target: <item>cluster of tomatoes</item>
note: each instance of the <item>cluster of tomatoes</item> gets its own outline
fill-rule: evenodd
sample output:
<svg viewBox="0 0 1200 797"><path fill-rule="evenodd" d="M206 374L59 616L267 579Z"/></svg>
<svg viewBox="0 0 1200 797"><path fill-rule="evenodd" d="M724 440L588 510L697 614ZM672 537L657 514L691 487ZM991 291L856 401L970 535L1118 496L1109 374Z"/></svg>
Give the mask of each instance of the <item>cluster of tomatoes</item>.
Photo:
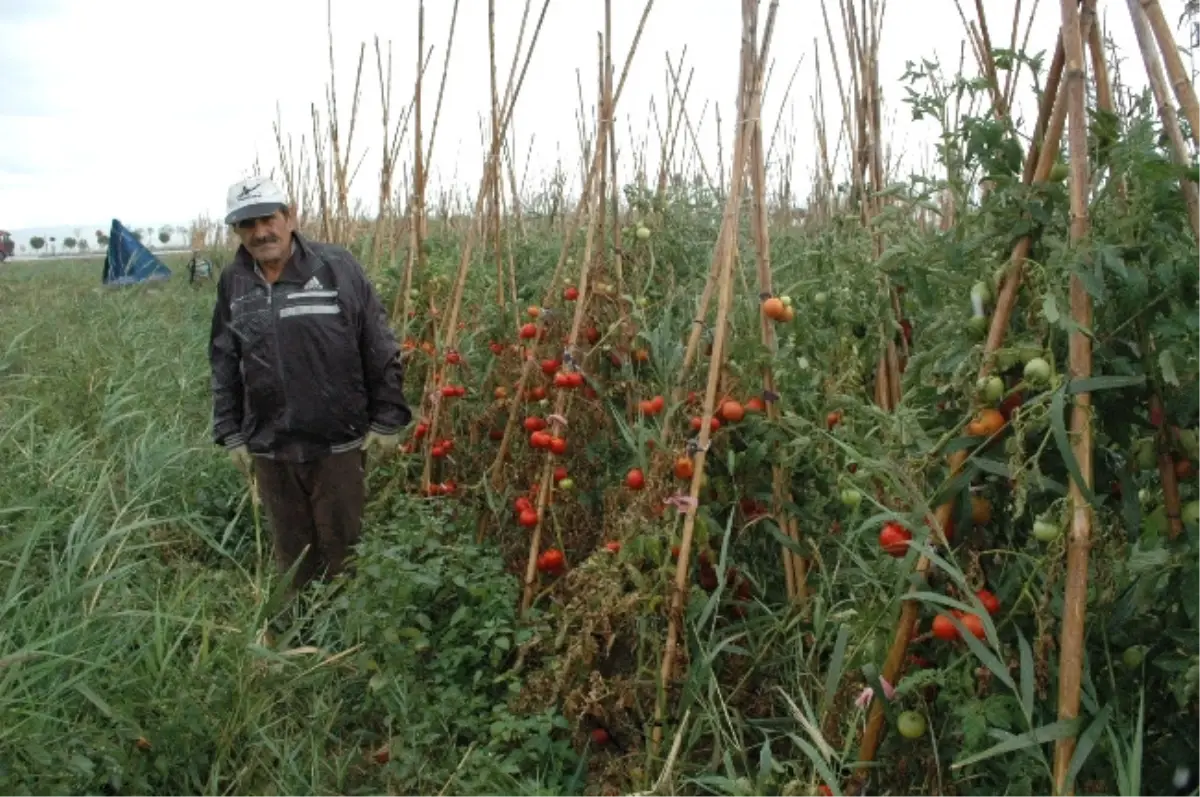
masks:
<svg viewBox="0 0 1200 797"><path fill-rule="evenodd" d="M985 635L983 623L979 615L973 612L964 612L960 610L952 610L949 615L940 612L932 621L931 632L935 638L945 641L952 641L959 638L960 634L959 630L951 620L950 615L958 619L965 629L976 638L982 639ZM1000 610L1001 606L999 599L992 593L984 588L975 593L989 615L994 615Z"/></svg>

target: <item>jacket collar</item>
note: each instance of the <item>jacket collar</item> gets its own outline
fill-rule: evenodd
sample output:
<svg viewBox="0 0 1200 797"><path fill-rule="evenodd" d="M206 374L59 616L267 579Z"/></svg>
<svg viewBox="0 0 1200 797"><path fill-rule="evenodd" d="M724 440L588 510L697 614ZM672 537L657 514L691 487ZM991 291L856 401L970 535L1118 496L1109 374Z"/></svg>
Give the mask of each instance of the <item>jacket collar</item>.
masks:
<svg viewBox="0 0 1200 797"><path fill-rule="evenodd" d="M292 252L285 264L278 281L303 283L312 275L318 263L318 259L310 241L298 232L292 232ZM239 245L233 259L234 264L238 265L253 274L258 274L259 270L256 262L244 245Z"/></svg>

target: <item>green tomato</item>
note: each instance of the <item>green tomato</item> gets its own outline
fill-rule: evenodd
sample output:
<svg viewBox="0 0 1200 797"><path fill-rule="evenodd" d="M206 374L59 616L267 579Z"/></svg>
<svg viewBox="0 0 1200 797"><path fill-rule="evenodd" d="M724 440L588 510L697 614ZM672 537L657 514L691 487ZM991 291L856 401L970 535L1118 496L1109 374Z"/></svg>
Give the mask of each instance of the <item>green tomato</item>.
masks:
<svg viewBox="0 0 1200 797"><path fill-rule="evenodd" d="M797 360L797 365L800 370L809 370L810 364L806 357L802 356Z"/></svg>
<svg viewBox="0 0 1200 797"><path fill-rule="evenodd" d="M913 710L909 710L901 713L898 718L897 723L897 727L901 735L908 739L917 739L925 734L927 727L927 722L923 714Z"/></svg>
<svg viewBox="0 0 1200 797"><path fill-rule="evenodd" d="M640 308L644 308L648 306L649 302L646 297L642 296L637 298L637 306Z"/></svg>
<svg viewBox="0 0 1200 797"><path fill-rule="evenodd" d="M572 478L568 477L563 479L558 482L558 489L565 491L569 491L574 488L575 484Z"/></svg>
<svg viewBox="0 0 1200 797"><path fill-rule="evenodd" d="M1058 525L1048 520L1039 517L1034 523L1032 529L1034 537L1039 541L1044 543L1048 543L1056 539L1059 535L1061 530Z"/></svg>
<svg viewBox="0 0 1200 797"><path fill-rule="evenodd" d="M1024 377L1026 381L1032 384L1045 384L1049 381L1051 374L1051 367L1047 361L1040 357L1033 357L1026 362L1023 372Z"/></svg>
<svg viewBox="0 0 1200 797"><path fill-rule="evenodd" d="M784 295L779 297L782 304L786 307L792 306L792 299L789 295Z"/></svg>
<svg viewBox="0 0 1200 797"><path fill-rule="evenodd" d="M648 240L651 236L651 231L647 227L643 226L638 226L636 232L636 236L638 240Z"/></svg>
<svg viewBox="0 0 1200 797"><path fill-rule="evenodd" d="M1177 432L1177 438L1180 446L1190 459L1200 459L1200 442L1196 430L1179 428Z"/></svg>
<svg viewBox="0 0 1200 797"><path fill-rule="evenodd" d="M1183 506L1181 512L1181 519L1185 524L1194 525L1200 522L1200 501L1193 500Z"/></svg>
<svg viewBox="0 0 1200 797"><path fill-rule="evenodd" d="M1137 467L1141 471L1148 471L1156 467L1157 460L1157 456L1154 439L1147 437L1138 440L1134 443L1133 450L1133 459Z"/></svg>
<svg viewBox="0 0 1200 797"><path fill-rule="evenodd" d="M565 261L565 265L570 266L571 266L575 265L575 261L573 257L572 256L568 256Z"/></svg>
<svg viewBox="0 0 1200 797"><path fill-rule="evenodd" d="M970 332L976 336L982 336L986 333L990 324L989 318L985 315L973 315L968 321L968 327Z"/></svg>
<svg viewBox="0 0 1200 797"><path fill-rule="evenodd" d="M414 300L420 298L420 292L418 289L414 288L409 290L409 297Z"/></svg>
<svg viewBox="0 0 1200 797"><path fill-rule="evenodd" d="M856 509L861 503L862 499L862 495L859 490L852 488L846 488L841 491L840 496L841 501L844 506L850 509Z"/></svg>
<svg viewBox="0 0 1200 797"><path fill-rule="evenodd" d="M1003 397L1005 390L1005 386L1003 380L997 376L990 376L977 381L977 391L980 398L990 404L996 404L1000 402Z"/></svg>
<svg viewBox="0 0 1200 797"><path fill-rule="evenodd" d="M1122 662L1126 668L1131 670L1138 669L1141 665L1144 659L1144 650L1141 646L1133 645L1125 649L1122 655Z"/></svg>
<svg viewBox="0 0 1200 797"><path fill-rule="evenodd" d="M1068 164L1060 160L1053 165L1050 171L1049 180L1053 182L1064 182L1068 177L1070 172Z"/></svg>
<svg viewBox="0 0 1200 797"><path fill-rule="evenodd" d="M978 281L971 287L971 295L972 299L978 299L981 303L986 304L991 301L992 296L991 291L986 282Z"/></svg>
<svg viewBox="0 0 1200 797"><path fill-rule="evenodd" d="M821 305L825 304L828 298L827 294L824 292L818 292L813 296L813 300L815 304Z"/></svg>

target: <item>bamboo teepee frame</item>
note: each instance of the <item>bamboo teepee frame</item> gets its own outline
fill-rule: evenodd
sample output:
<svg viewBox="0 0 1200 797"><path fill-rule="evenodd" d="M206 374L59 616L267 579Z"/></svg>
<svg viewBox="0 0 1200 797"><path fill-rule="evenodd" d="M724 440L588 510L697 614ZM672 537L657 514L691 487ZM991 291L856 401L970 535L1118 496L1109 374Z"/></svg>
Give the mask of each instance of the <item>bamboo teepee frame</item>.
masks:
<svg viewBox="0 0 1200 797"><path fill-rule="evenodd" d="M689 579L691 547L707 451L710 443L711 427L724 358L729 315L733 299L733 267L737 243L737 227L746 166L750 154L754 125L760 115L765 62L769 51L779 0L773 0L768 10L761 50L757 45L758 17L757 0L742 0L741 61L739 88L738 117L731 168L730 194L727 198L711 271L718 289L718 305L714 325L715 333L706 386L699 433L692 456L694 467L684 519L668 616L668 626L660 673L661 684L652 739L652 750L657 751L661 743L668 696L675 671Z"/></svg>

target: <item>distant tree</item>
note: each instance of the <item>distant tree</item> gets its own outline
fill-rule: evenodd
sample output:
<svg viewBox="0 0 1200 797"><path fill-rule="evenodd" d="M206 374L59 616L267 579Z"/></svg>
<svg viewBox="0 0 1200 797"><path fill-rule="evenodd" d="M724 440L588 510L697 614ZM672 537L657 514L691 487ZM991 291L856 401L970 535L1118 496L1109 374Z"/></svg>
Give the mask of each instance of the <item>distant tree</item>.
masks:
<svg viewBox="0 0 1200 797"><path fill-rule="evenodd" d="M143 239L143 234L142 230L133 230L132 233L133 237L140 243Z"/></svg>
<svg viewBox="0 0 1200 797"><path fill-rule="evenodd" d="M56 248L55 245L58 239L54 236L49 236L48 240L50 247L51 254L55 253Z"/></svg>
<svg viewBox="0 0 1200 797"><path fill-rule="evenodd" d="M25 253L27 250L27 248L25 244L20 244L18 248L21 253Z"/></svg>
<svg viewBox="0 0 1200 797"><path fill-rule="evenodd" d="M101 230L95 230L95 237L98 245L102 247L107 246L108 240L108 236Z"/></svg>
<svg viewBox="0 0 1200 797"><path fill-rule="evenodd" d="M186 240L189 231L187 227L181 226L176 226L174 229L175 234L179 236L181 240Z"/></svg>
<svg viewBox="0 0 1200 797"><path fill-rule="evenodd" d="M44 238L40 236L34 236L30 238L29 244L35 251L40 252L46 244L46 242Z"/></svg>
<svg viewBox="0 0 1200 797"><path fill-rule="evenodd" d="M87 252L90 248L89 241L85 238L78 238L77 245L78 249L82 252Z"/></svg>
<svg viewBox="0 0 1200 797"><path fill-rule="evenodd" d="M170 240L172 233L170 227L164 227L158 231L158 240L165 246Z"/></svg>
<svg viewBox="0 0 1200 797"><path fill-rule="evenodd" d="M69 250L73 250L77 244L77 238L70 236L63 238L63 246Z"/></svg>

